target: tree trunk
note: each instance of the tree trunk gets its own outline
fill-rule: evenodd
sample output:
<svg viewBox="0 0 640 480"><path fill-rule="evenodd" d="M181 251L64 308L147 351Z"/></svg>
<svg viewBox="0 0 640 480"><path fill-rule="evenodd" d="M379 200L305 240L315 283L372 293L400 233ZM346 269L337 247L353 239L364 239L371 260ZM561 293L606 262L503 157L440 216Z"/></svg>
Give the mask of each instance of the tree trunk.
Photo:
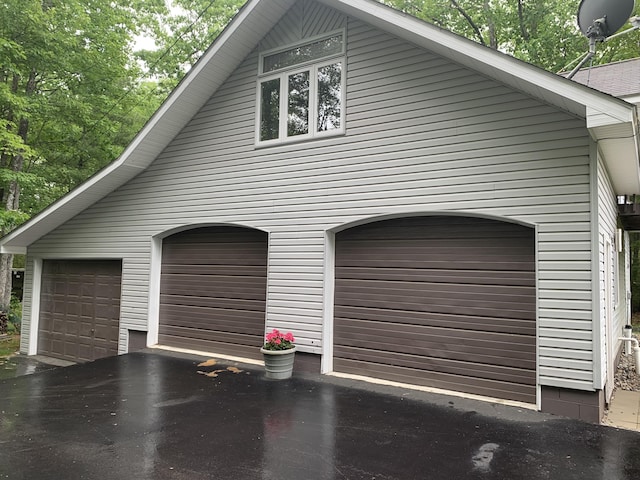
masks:
<svg viewBox="0 0 640 480"><path fill-rule="evenodd" d="M12 287L12 274L13 254L0 254L0 306L3 310L8 311L11 299ZM20 186L17 180L12 180L3 194L5 203L6 210L10 211L19 209L20 195ZM27 81L25 88L25 92L27 96L31 96L35 92L37 84L37 76L36 72L32 70ZM11 158L10 167L14 172L22 172L24 165L24 155L18 154ZM18 134L23 140L26 145L27 142L29 127L29 121L25 118L21 118L18 127ZM13 79L13 83L12 88L17 91L19 87L19 78L16 74ZM10 232L0 232L4 235Z"/></svg>
<svg viewBox="0 0 640 480"><path fill-rule="evenodd" d="M497 51L498 47L497 31L495 22L492 14L491 7L488 0L485 0L484 8L485 10L485 16L487 20L487 25L489 37L489 47Z"/></svg>
<svg viewBox="0 0 640 480"><path fill-rule="evenodd" d="M8 312L11 299L12 273L13 255L9 254L2 254L0 257L0 310Z"/></svg>

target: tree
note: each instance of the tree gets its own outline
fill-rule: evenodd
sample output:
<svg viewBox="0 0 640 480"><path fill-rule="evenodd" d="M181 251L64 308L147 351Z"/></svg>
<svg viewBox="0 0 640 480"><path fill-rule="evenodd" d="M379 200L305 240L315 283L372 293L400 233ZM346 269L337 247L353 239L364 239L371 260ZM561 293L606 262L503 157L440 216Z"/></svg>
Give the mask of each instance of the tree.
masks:
<svg viewBox="0 0 640 480"><path fill-rule="evenodd" d="M166 16L152 28L147 29L148 34L154 39L158 49L136 52L138 59L144 63L148 77L157 79L162 90L166 94L170 93L190 68L202 55L240 9L247 0L226 0L222 1L200 0L172 0L172 14Z"/></svg>
<svg viewBox="0 0 640 480"><path fill-rule="evenodd" d="M140 70L130 55L134 35L153 24L167 11L162 0L5 0L0 6L0 191L4 208L0 209L0 234L4 235L17 225L118 156L153 110L140 115L133 121L129 113L141 104L139 84ZM10 300L12 255L2 255L0 259L0 306L6 308ZM22 193L26 201L21 203Z"/></svg>
<svg viewBox="0 0 640 480"><path fill-rule="evenodd" d="M572 62L588 51L588 40L581 34L576 21L579 1L550 0L379 0L384 3L416 16L436 25L487 46L504 52L553 72L570 69ZM635 57L640 53L638 46L638 35L634 38L629 36L618 38L599 47L594 64Z"/></svg>

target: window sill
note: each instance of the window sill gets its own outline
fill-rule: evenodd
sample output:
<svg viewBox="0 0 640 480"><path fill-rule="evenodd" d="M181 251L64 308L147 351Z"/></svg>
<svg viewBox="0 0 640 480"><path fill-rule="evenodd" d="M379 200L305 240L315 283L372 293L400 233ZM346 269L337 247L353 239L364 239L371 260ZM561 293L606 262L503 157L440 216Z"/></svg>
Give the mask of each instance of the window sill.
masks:
<svg viewBox="0 0 640 480"><path fill-rule="evenodd" d="M284 140L275 140L266 142L254 143L254 149L261 149L285 146L294 144L295 145L305 143L346 136L346 132L343 130L314 136L295 137Z"/></svg>

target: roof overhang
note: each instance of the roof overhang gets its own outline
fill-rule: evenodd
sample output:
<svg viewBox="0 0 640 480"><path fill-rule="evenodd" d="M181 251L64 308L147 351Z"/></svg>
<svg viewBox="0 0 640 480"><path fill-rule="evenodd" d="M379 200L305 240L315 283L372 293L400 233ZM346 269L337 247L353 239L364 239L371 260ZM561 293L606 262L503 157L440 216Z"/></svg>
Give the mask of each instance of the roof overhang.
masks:
<svg viewBox="0 0 640 480"><path fill-rule="evenodd" d="M640 151L640 142L638 132L637 110L635 105L629 105L632 107L630 117L627 121L614 120L608 116L589 108L587 110L587 125L592 137L597 143L599 152L603 159L610 177L614 191L618 195L625 195L640 194L640 165L639 161Z"/></svg>
<svg viewBox="0 0 640 480"><path fill-rule="evenodd" d="M637 123L635 106L493 50L381 4L372 0L317 0L324 4L442 56L585 120L592 136L597 141L617 194L640 194ZM81 212L143 171L163 150L297 0L249 0L238 14L186 76L118 159L29 221L0 240L0 253L25 253L27 246Z"/></svg>

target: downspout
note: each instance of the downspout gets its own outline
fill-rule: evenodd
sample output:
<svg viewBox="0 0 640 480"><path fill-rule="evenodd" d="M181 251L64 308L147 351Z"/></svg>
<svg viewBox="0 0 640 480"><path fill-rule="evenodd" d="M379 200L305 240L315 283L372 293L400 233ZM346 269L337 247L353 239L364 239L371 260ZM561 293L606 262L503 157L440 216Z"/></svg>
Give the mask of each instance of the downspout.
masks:
<svg viewBox="0 0 640 480"><path fill-rule="evenodd" d="M626 340L627 338L625 345L625 355L631 355L632 353L632 345L629 341L632 337L632 325L628 324L624 326L624 335L623 335Z"/></svg>
<svg viewBox="0 0 640 480"><path fill-rule="evenodd" d="M633 349L635 356L635 362L636 372L639 376L640 374L640 346L638 340L635 338L620 337L618 340L626 342L631 342L633 345Z"/></svg>

